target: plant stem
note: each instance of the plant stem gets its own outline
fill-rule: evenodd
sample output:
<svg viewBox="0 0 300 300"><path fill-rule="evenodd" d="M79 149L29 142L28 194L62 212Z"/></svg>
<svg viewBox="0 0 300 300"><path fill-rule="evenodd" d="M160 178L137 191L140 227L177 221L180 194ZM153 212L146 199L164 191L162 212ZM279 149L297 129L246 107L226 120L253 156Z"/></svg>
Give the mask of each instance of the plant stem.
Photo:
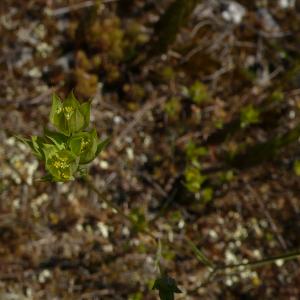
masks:
<svg viewBox="0 0 300 300"><path fill-rule="evenodd" d="M86 176L84 179L88 187L97 194L98 198L108 206L114 210L121 216L132 224L133 226L136 225L134 221L131 217L124 213L120 207L105 197L104 198L102 194L99 190L94 184L92 180L89 176ZM152 233L152 232L145 228L142 228L139 230L148 236L157 244L157 239Z"/></svg>
<svg viewBox="0 0 300 300"><path fill-rule="evenodd" d="M192 249L197 259L207 266L211 269L211 275L226 270L235 269L241 267L254 268L274 263L279 260L288 261L300 257L300 250L295 251L271 257L245 263L241 263L228 265L222 265L224 266L217 265L212 262L205 256L203 252L199 250L193 242L187 237L185 237L186 242ZM89 188L96 193L100 200L107 204L111 208L115 210L118 214L128 221L133 225L136 225L133 219L123 212L121 208L117 205L103 196L102 194L92 181L88 175L85 179L85 181ZM140 229L140 231L148 236L160 247L161 247L160 243L157 238L153 235L151 231L145 228Z"/></svg>
<svg viewBox="0 0 300 300"><path fill-rule="evenodd" d="M296 251L295 251L275 256L269 257L264 259L253 261L252 261L245 263L234 264L230 265L218 266L215 269L216 271L230 269L235 269L241 267L243 267L254 268L274 263L279 260L287 261L290 260L300 257L300 250Z"/></svg>

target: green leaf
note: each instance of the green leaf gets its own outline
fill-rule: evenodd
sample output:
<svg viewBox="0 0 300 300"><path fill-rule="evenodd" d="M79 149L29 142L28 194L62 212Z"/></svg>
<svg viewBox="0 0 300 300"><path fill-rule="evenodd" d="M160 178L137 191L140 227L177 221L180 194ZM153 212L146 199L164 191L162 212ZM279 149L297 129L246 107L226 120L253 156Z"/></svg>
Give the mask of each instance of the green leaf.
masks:
<svg viewBox="0 0 300 300"><path fill-rule="evenodd" d="M240 123L242 128L244 128L252 124L256 124L256 123L260 122L260 113L253 105L249 105L242 109L240 119Z"/></svg>
<svg viewBox="0 0 300 300"><path fill-rule="evenodd" d="M208 177L202 174L201 175L201 171L199 167L189 166L185 169L184 175L185 177L185 184L187 188L190 192L195 193L199 192L204 182L205 182L207 178Z"/></svg>
<svg viewBox="0 0 300 300"><path fill-rule="evenodd" d="M59 132L67 136L69 136L74 133L78 132L84 128L86 124L89 119L89 109L90 111L89 105L81 105L76 98L73 93L70 93L64 103L58 96L54 94L52 100L52 106L50 114L50 120L53 125L59 130Z"/></svg>
<svg viewBox="0 0 300 300"><path fill-rule="evenodd" d="M154 290L158 290L159 291L159 295L161 300L174 300L175 298L175 293L181 293L181 290L178 288L175 280L167 275L162 275L162 276L156 279L155 281L152 289Z"/></svg>
<svg viewBox="0 0 300 300"><path fill-rule="evenodd" d="M186 238L187 241L193 251L195 255L198 260L199 261L205 265L212 268L214 267L213 263L209 260L203 252L193 243L190 239Z"/></svg>
<svg viewBox="0 0 300 300"><path fill-rule="evenodd" d="M62 110L63 106L61 99L54 93L52 97L52 105L50 113L50 121L53 125L57 127L57 126L59 122L60 115L62 114Z"/></svg>
<svg viewBox="0 0 300 300"><path fill-rule="evenodd" d="M93 131L87 132L81 132L73 136L70 141L70 148L71 150L75 155L80 157L80 159L79 163L82 164L86 164L92 161L96 156L97 147L98 143L98 138L97 133L95 129L91 130Z"/></svg>
<svg viewBox="0 0 300 300"><path fill-rule="evenodd" d="M106 139L105 139L102 141L97 145L96 156L98 156L104 149L105 148L106 148L110 141L110 139L108 138Z"/></svg>
<svg viewBox="0 0 300 300"><path fill-rule="evenodd" d="M69 146L71 150L76 156L80 156L81 154L83 141L86 139L89 140L89 134L84 132L82 133L80 133L73 135L71 139L70 138Z"/></svg>
<svg viewBox="0 0 300 300"><path fill-rule="evenodd" d="M80 109L80 105L78 101L75 97L73 93L71 93L63 103L63 110L66 124L66 128L68 133L68 135L78 132L84 128L85 120L83 115Z"/></svg>
<svg viewBox="0 0 300 300"><path fill-rule="evenodd" d="M209 152L207 148L205 147L198 147L193 141L189 141L186 146L185 149L188 160L189 159L192 161L201 157L208 155Z"/></svg>
<svg viewBox="0 0 300 300"><path fill-rule="evenodd" d="M90 132L91 136L91 145L90 149L86 151L85 156L85 162L83 163L88 163L94 159L95 159L96 155L97 147L99 140L97 133L98 132L94 129Z"/></svg>
<svg viewBox="0 0 300 300"><path fill-rule="evenodd" d="M90 122L90 116L91 102L86 102L82 104L81 103L80 110L84 118L84 125L83 129L84 129L88 127Z"/></svg>
<svg viewBox="0 0 300 300"><path fill-rule="evenodd" d="M69 134L70 136L73 132L74 133L78 132L83 129L84 125L84 118L80 111L79 110L75 110L75 112L73 113L68 121L68 126Z"/></svg>
<svg viewBox="0 0 300 300"><path fill-rule="evenodd" d="M214 193L213 189L210 187L205 187L207 188L203 189L202 194L203 202L206 203L210 202L212 200Z"/></svg>
<svg viewBox="0 0 300 300"><path fill-rule="evenodd" d="M208 93L207 88L204 84L198 81L197 81L190 87L189 91L189 95L193 101L197 104L199 104L210 99L210 97Z"/></svg>
<svg viewBox="0 0 300 300"><path fill-rule="evenodd" d="M43 145L43 139L40 137L36 136L32 136L31 139L28 139L20 136L16 136L17 139L31 148L33 154L39 159L44 159L44 153L42 149Z"/></svg>
<svg viewBox="0 0 300 300"><path fill-rule="evenodd" d="M45 138L46 138L52 142L57 148L61 150L66 148L68 140L68 138L64 135L58 132L48 130L46 127L44 130L44 134Z"/></svg>
<svg viewBox="0 0 300 300"><path fill-rule="evenodd" d="M44 157L43 155L44 139L42 137L34 136L32 136L32 143L33 147L35 150L34 152L37 157L41 159L45 158Z"/></svg>
<svg viewBox="0 0 300 300"><path fill-rule="evenodd" d="M46 161L58 152L58 150L56 146L52 144L47 144L46 142L43 146L43 150L45 157Z"/></svg>
<svg viewBox="0 0 300 300"><path fill-rule="evenodd" d="M67 121L65 117L63 104L59 97L55 95L53 95L52 106L50 114L50 121L55 128L60 132L65 135L69 135L69 129L68 131Z"/></svg>
<svg viewBox="0 0 300 300"><path fill-rule="evenodd" d="M170 118L174 118L179 115L180 111L181 111L182 107L180 100L180 98L174 97L173 97L167 101L164 106L164 109L167 114Z"/></svg>

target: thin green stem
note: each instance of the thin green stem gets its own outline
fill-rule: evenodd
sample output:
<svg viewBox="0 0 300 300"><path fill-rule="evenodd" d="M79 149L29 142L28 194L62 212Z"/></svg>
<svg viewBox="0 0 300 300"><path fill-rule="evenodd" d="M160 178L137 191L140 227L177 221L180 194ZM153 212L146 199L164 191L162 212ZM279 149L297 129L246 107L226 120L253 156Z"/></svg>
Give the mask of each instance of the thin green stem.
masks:
<svg viewBox="0 0 300 300"><path fill-rule="evenodd" d="M222 265L224 266L217 265L212 262L205 256L203 252L199 250L193 242L187 237L185 237L186 242L192 249L197 259L207 266L211 269L211 275L214 275L219 272L232 269L236 269L240 267L250 268L254 268L274 263L280 260L286 261L294 259L300 257L300 250L295 251L259 260L247 262L248 263L242 263L227 265ZM105 196L104 198L102 194L99 190L94 184L92 180L88 176L84 179L90 189L96 193L100 200L107 204L110 208L114 209L117 213L132 224L133 226L136 225L132 218L123 212L118 205L109 200ZM153 235L151 231L145 228L140 229L140 231L148 236L158 245L159 245L158 239ZM159 262L159 269L161 266Z"/></svg>
<svg viewBox="0 0 300 300"><path fill-rule="evenodd" d="M300 250L296 251L295 251L283 254L277 256L273 256L268 258L263 259L254 261L252 261L245 263L234 264L230 265L218 266L215 268L216 271L230 269L235 269L241 267L255 268L269 264L275 263L277 261L281 260L286 261L294 259L300 257Z"/></svg>
<svg viewBox="0 0 300 300"><path fill-rule="evenodd" d="M195 255L196 259L205 265L213 270L214 268L215 270L215 266L212 261L210 261L207 257L194 243L194 242L187 237L185 236L184 238L189 246L190 246Z"/></svg>
<svg viewBox="0 0 300 300"><path fill-rule="evenodd" d="M222 276L225 275L225 276L230 274L226 274L225 270L233 270L241 268L241 267L246 268L255 268L274 263L277 261L281 260L286 261L294 259L300 257L300 250L292 252L287 253L259 260L247 262L248 263L243 263L219 266L218 265L214 265L210 270L206 279L195 289L192 291L196 291L199 287L204 287L208 285L218 274Z"/></svg>
<svg viewBox="0 0 300 300"><path fill-rule="evenodd" d="M124 213L120 207L105 197L103 197L103 195L99 190L94 184L92 180L91 180L89 176L88 176L84 178L84 179L89 188L96 193L99 199L103 202L109 207L116 211L116 212L126 220L130 222L133 226L136 225L134 221L131 217ZM157 244L157 239L152 233L152 232L145 228L142 228L139 230L148 236Z"/></svg>

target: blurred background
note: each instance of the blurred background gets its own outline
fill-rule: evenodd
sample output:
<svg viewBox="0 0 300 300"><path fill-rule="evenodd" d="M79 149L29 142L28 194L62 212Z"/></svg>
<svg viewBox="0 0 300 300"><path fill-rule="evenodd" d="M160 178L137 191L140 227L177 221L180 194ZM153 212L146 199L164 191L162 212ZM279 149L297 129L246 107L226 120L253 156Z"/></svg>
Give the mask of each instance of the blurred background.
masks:
<svg viewBox="0 0 300 300"><path fill-rule="evenodd" d="M251 261L299 249L300 219L300 111L300 2L296 0L160 0L1 0L0 5L0 300L59 299L158 299L158 293L151 290L157 271L155 267L155 244L139 231L147 228L165 243L162 262L182 291L175 299L300 299L299 260L283 261L253 269L241 269L207 280L209 269L197 259L184 240L185 235L212 261L221 265ZM134 227L104 204L79 180L63 184L39 182L45 171L28 149L13 136L41 135L48 122L52 92L65 96L72 90L82 100L92 99L92 121L101 137L111 137L110 145L91 165L90 172L96 185L107 198L121 207L122 211L137 221Z"/></svg>

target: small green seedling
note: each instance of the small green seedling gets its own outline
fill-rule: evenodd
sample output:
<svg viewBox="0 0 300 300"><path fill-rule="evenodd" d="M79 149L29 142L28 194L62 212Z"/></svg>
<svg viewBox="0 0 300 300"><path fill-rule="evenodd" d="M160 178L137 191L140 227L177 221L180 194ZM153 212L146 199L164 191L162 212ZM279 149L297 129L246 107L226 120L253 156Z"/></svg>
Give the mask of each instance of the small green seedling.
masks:
<svg viewBox="0 0 300 300"><path fill-rule="evenodd" d="M242 128L245 128L252 124L255 124L260 122L260 111L257 109L252 105L248 105L241 110L240 120L240 124Z"/></svg>
<svg viewBox="0 0 300 300"><path fill-rule="evenodd" d="M100 141L95 129L88 130L90 119L91 102L85 102L81 105L72 92L63 102L58 96L54 94L52 100L52 106L50 114L50 122L57 130L44 129L44 136L33 136L29 139L21 137L21 141L28 145L31 149L33 153L37 158L45 163L45 168L48 173L43 179L49 181L64 182L74 180L76 176L81 176L85 174L87 169L87 164L94 160L100 152L104 149L108 142L107 139Z"/></svg>

